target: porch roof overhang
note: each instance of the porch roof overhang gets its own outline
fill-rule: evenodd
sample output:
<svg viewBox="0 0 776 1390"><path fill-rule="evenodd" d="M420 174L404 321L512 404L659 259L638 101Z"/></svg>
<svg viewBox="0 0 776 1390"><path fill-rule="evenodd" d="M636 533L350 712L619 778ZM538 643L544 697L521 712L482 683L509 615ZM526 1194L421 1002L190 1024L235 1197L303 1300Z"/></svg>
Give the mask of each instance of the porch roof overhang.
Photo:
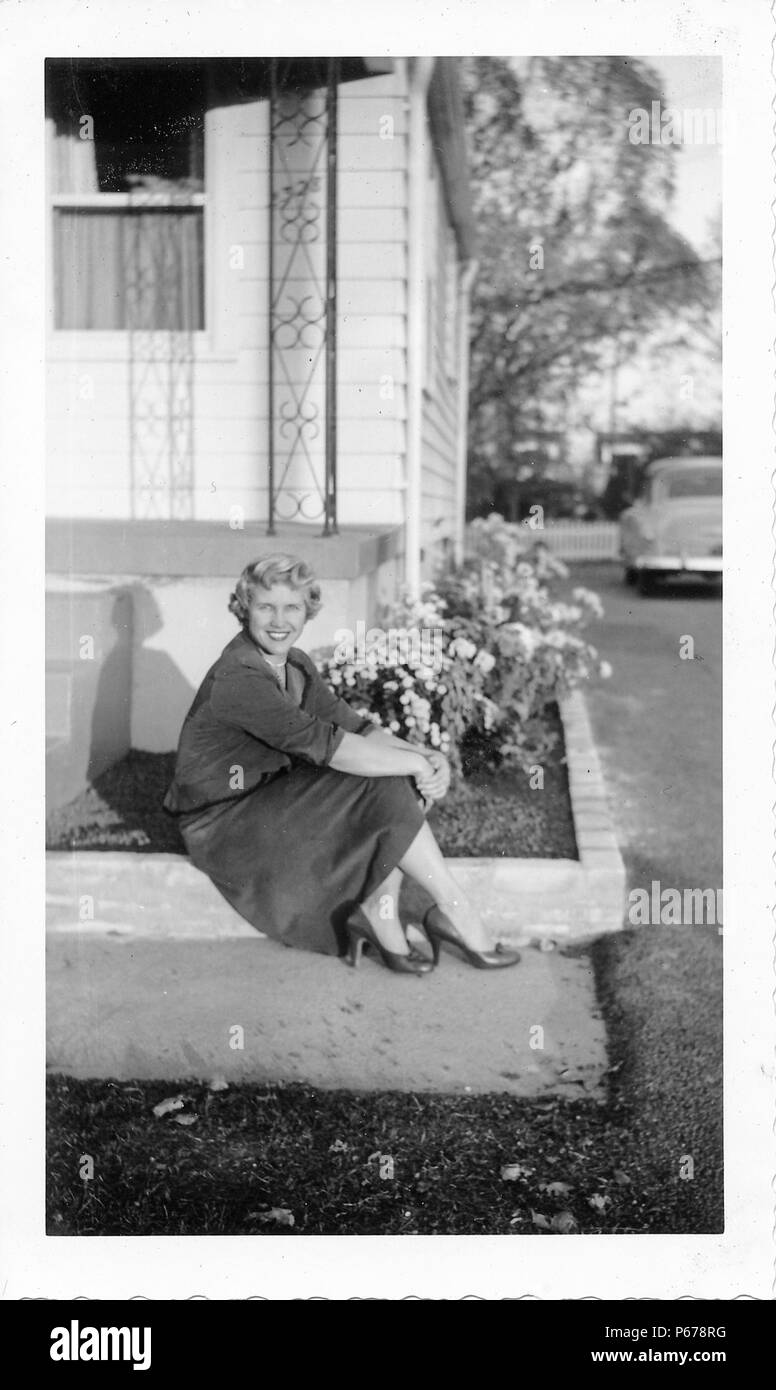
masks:
<svg viewBox="0 0 776 1390"><path fill-rule="evenodd" d="M69 74L72 81L79 71L106 73L145 68L151 63L190 78L194 91L203 74L207 76L211 100L221 104L237 104L268 98L271 85L271 69L274 62L276 88L294 90L327 86L330 59L326 56L279 57L216 57L184 58L176 57L150 58L133 57L54 57L45 59L49 75L64 77ZM394 72L396 65L394 58L347 56L337 58L336 80L340 85Z"/></svg>
<svg viewBox="0 0 776 1390"><path fill-rule="evenodd" d="M269 84L270 66L274 62L276 87L294 89L323 87L327 86L330 56L300 56L288 57L278 56L255 58L227 58L207 59L207 66L217 78L233 82L236 74L243 100L252 100L266 94ZM395 59L375 57L346 56L337 58L337 82L343 84L393 72L395 68Z"/></svg>

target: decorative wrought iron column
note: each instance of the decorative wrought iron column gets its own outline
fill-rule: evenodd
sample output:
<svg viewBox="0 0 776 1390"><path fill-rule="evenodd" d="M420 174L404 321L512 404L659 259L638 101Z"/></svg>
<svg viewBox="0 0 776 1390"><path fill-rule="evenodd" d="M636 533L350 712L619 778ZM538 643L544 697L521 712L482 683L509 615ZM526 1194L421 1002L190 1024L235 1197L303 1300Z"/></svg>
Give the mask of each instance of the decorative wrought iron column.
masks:
<svg viewBox="0 0 776 1390"><path fill-rule="evenodd" d="M270 225L269 240L269 407L268 534L275 534L278 521L323 521L323 535L337 534L336 449L336 323L337 111L338 59L327 60L327 86L302 89L281 83L283 59L271 59L269 166Z"/></svg>
<svg viewBox="0 0 776 1390"><path fill-rule="evenodd" d="M164 204L144 187L131 191L125 243L129 358L129 420L132 517L149 518L189 518L193 517L194 459L194 432L193 421L194 375L193 323L180 299L183 292L182 268L186 255L182 220L174 211L192 206L189 194L165 195Z"/></svg>

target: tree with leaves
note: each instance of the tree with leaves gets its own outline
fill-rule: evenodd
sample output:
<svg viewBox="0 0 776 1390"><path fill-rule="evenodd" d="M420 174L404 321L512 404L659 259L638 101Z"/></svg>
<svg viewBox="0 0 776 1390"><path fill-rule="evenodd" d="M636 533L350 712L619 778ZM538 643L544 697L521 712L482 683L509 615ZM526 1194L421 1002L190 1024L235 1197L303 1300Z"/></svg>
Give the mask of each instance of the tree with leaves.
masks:
<svg viewBox="0 0 776 1390"><path fill-rule="evenodd" d="M521 439L532 432L561 428L579 382L629 354L657 326L684 317L702 325L713 311L715 288L708 267L665 217L674 188L676 146L631 142L628 114L661 98L659 75L642 59L585 56L517 59L478 57L461 61L480 267L472 300L469 472L470 512L488 510L499 482L523 478L525 493L542 467L517 463Z"/></svg>

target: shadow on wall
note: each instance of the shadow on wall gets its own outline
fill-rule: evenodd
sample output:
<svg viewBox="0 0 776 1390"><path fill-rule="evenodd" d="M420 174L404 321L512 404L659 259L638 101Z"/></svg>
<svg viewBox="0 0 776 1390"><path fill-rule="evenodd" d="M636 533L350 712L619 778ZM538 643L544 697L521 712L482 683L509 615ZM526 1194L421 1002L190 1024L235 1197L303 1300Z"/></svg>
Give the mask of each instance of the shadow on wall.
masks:
<svg viewBox="0 0 776 1390"><path fill-rule="evenodd" d="M148 645L164 625L154 595L142 584L100 587L74 582L73 587L47 593L46 727L47 741L46 778L48 811L64 805L100 779L107 769L126 757L132 747L133 711L139 692L148 704L156 705L165 728L166 750L174 749L182 721L195 692L168 653Z"/></svg>
<svg viewBox="0 0 776 1390"><path fill-rule="evenodd" d="M195 688L166 649L154 644L159 633L170 628L171 623L186 621L173 611L165 618L156 595L148 586L136 582L130 587L133 617L131 688L131 746L155 752L166 752L176 749L182 723L195 695Z"/></svg>
<svg viewBox="0 0 776 1390"><path fill-rule="evenodd" d="M130 746L131 691L132 600L130 589L113 590L113 600L108 623L115 633L115 638L109 646L104 640L95 656L97 663L97 679L92 691L88 692L91 697L91 722L88 760L85 774L87 782L91 782L110 765L127 752ZM78 700L78 688L76 684L73 697Z"/></svg>
<svg viewBox="0 0 776 1390"><path fill-rule="evenodd" d="M46 595L46 783L48 807L59 806L76 796L90 780L128 751L130 734L130 689L132 614L131 596L122 588L76 580L69 586L49 588ZM103 672L107 664L109 668L107 683Z"/></svg>

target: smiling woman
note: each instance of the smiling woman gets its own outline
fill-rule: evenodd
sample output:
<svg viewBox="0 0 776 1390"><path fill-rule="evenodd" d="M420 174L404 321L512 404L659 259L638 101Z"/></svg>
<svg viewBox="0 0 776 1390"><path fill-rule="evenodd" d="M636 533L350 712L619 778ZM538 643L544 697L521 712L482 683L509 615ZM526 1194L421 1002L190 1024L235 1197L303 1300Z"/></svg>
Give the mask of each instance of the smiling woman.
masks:
<svg viewBox="0 0 776 1390"><path fill-rule="evenodd" d="M438 749L413 746L357 714L328 688L310 658L295 645L307 619L321 608L320 588L308 565L292 556L276 553L245 567L228 604L242 628L207 673L187 715L180 736L174 778L163 805L179 818L181 832L193 863L208 875L225 898L255 927L285 944L329 955L348 950L350 963L357 966L365 943L376 947L384 964L398 973L421 975L432 969L432 959L409 946L397 912L402 872L406 872L429 892L435 903L423 919L436 964L443 939L458 947L471 964L485 969L514 964L520 956L500 948L491 951L483 923L451 875L424 817L424 806L443 797L449 785L449 765Z"/></svg>
<svg viewBox="0 0 776 1390"><path fill-rule="evenodd" d="M280 556L271 556L245 568L229 601L229 609L247 631L281 683L286 688L287 653L302 630L307 619L315 616L321 606L320 588L304 563Z"/></svg>

